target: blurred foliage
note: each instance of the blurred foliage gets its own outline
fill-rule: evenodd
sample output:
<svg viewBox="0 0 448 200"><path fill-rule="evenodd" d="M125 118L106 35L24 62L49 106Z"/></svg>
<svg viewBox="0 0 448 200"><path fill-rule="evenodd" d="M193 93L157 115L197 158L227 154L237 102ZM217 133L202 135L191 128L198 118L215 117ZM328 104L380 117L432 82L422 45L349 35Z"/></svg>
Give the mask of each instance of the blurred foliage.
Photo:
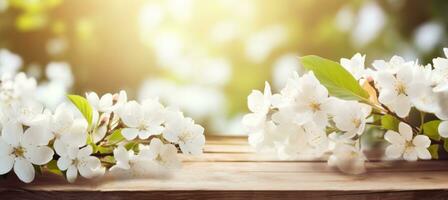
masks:
<svg viewBox="0 0 448 200"><path fill-rule="evenodd" d="M0 0L8 4L8 8L0 12L0 48L7 48L23 57L27 66L31 64L44 65L50 61L68 61L72 66L76 78L74 92L81 93L91 89L101 93L126 89L135 97L137 89L142 82L149 77L163 77L179 84L192 82L191 77L184 77L167 69L159 62L154 47L155 39L164 33L179 33L184 45L182 54L194 57L217 57L226 59L231 64L232 70L230 79L222 88L228 101L226 115L231 116L246 110L246 97L253 88L262 88L265 80L272 80L273 66L279 57L286 54L301 55L315 54L331 59L337 60L342 57L351 57L355 52L367 53L368 64L374 58L388 59L393 54L408 54L426 63L430 58L442 55L440 48L448 44L446 38L448 19L448 1L444 0L423 1L419 0L331 0L285 0L281 1L263 0L238 0L186 1L179 0L161 1L139 0L126 1L120 0ZM360 19L359 12L370 2L379 7L385 23L371 41L360 45L353 38L363 38L363 35L354 36L353 30ZM272 48L263 59L254 60L247 57L247 44L256 34L268 29L280 32L280 39L272 41ZM415 42L416 31L426 22L433 22L439 25L443 34L434 46L429 49L422 50ZM222 42L210 37L210 31L223 21L223 28L215 30L223 34L230 31L230 35ZM159 10L150 10L142 17L142 9L148 8L148 5L161 5L165 9L162 20L157 22ZM348 22L348 29L341 29L336 20L341 20L342 25ZM270 43L261 37L258 41L260 48L264 48L263 42ZM363 22L370 23L378 19L374 18ZM279 26L284 32L276 30Z"/></svg>

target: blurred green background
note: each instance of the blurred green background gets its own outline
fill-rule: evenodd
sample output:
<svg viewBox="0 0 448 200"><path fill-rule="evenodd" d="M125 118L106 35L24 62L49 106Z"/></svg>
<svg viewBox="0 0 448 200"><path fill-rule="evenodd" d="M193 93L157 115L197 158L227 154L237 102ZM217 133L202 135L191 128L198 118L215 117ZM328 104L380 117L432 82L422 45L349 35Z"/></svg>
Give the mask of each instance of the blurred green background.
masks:
<svg viewBox="0 0 448 200"><path fill-rule="evenodd" d="M47 64L51 62L66 62L70 64L74 79L69 91L80 94L91 90L99 93L114 92L125 89L132 98L140 99L158 96L165 104L179 107L214 133L242 134L239 124L242 113L247 112L246 98L252 89L262 89L265 80L270 81L274 88L280 88L292 71L300 71L298 56L314 54L336 60L342 57L351 57L356 51L367 55L367 65L374 59L389 59L394 53L426 63L433 57L441 56L443 47L447 46L448 0L423 1L419 0L252 0L50 0L0 0L0 47L22 56L23 64L22 70L45 82L43 73Z"/></svg>

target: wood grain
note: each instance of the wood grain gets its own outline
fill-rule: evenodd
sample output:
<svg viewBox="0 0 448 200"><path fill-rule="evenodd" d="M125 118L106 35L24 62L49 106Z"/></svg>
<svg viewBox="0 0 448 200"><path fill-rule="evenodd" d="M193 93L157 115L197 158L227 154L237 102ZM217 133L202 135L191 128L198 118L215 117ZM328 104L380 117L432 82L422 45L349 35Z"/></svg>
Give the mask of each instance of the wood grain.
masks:
<svg viewBox="0 0 448 200"><path fill-rule="evenodd" d="M277 160L274 155L264 154L255 154L247 144L245 138L226 138L214 137L208 139L204 155L195 157L183 156L184 163L183 168L173 173L168 177L154 177L150 178L118 180L112 177L105 177L99 180L79 180L74 184L69 184L61 177L49 174L37 177L33 184L23 184L13 175L9 175L6 180L0 180L0 200L7 199L110 199L146 199L150 198L165 199L295 199L313 199L317 198L332 199L448 199L448 161L388 162L377 159L366 163L368 173L358 176L353 176L340 173L328 167L326 163L321 160L310 160L309 158L284 161Z"/></svg>

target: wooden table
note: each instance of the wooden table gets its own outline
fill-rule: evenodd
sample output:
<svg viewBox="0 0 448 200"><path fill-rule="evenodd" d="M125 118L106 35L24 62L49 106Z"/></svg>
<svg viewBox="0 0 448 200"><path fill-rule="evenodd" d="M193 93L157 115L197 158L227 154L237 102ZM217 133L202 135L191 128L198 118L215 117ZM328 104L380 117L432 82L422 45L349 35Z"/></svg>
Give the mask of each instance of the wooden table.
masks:
<svg viewBox="0 0 448 200"><path fill-rule="evenodd" d="M318 198L335 199L448 199L448 161L388 162L375 160L367 163L368 173L360 176L353 176L340 173L327 167L326 162L322 161L299 160L291 161L279 161L274 156L263 154L255 154L252 149L248 146L245 138L238 138L208 137L205 153L199 157L190 157L182 156L184 161L182 169L173 173L170 178L162 179L149 179L115 180L108 179L96 180L80 180L75 184L68 184L63 178L49 174L39 177L31 184L22 184L13 176L5 180L0 180L0 200L13 199L40 199L44 200L59 199L74 199L78 200L93 199L195 199L295 199L314 199Z"/></svg>

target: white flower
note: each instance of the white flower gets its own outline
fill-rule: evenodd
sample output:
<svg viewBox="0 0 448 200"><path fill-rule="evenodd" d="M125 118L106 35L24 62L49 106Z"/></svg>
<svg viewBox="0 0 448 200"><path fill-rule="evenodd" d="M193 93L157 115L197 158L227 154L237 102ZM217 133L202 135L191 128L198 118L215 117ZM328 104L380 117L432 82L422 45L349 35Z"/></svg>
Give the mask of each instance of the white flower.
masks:
<svg viewBox="0 0 448 200"><path fill-rule="evenodd" d="M60 104L57 108L54 114L50 118L49 129L55 139L54 143L54 147L56 151L59 155L66 155L67 146L77 147L77 148L81 147L85 145L87 140L87 121L83 118L75 118L72 109L65 104Z"/></svg>
<svg viewBox="0 0 448 200"><path fill-rule="evenodd" d="M113 95L109 93L105 94L100 98L99 97L95 92L90 92L86 94L87 99L94 109L100 112L102 112L109 113L114 111L124 104L127 100L127 95L125 91L120 91L120 93L118 94Z"/></svg>
<svg viewBox="0 0 448 200"><path fill-rule="evenodd" d="M134 140L137 136L141 139L146 139L153 135L159 135L163 132L164 128L162 125L164 121L164 107L156 100L152 99L148 99L143 101L142 105L134 101L131 101L125 104L120 110L118 114L124 123L128 128L123 128L122 133L124 137L128 140Z"/></svg>
<svg viewBox="0 0 448 200"><path fill-rule="evenodd" d="M329 139L325 131L326 130L321 127L317 126L315 123L311 123L304 126L307 145L304 152L305 152L316 157L320 157L321 156L328 151L329 147Z"/></svg>
<svg viewBox="0 0 448 200"><path fill-rule="evenodd" d="M185 118L180 114L176 115L169 119L167 119L165 131L163 133L163 137L169 141L174 143L179 144L180 148L184 154L190 154L197 155L202 153L202 149L205 143L204 129L202 126L195 124L191 118Z"/></svg>
<svg viewBox="0 0 448 200"><path fill-rule="evenodd" d="M423 92L425 88L424 84L418 81L414 81L414 76L413 72L411 68L402 67L397 71L396 76L388 72L384 71L378 71L376 79L376 83L379 87L379 101L384 104L399 116L402 117L406 117L410 111L412 106L411 99L419 96Z"/></svg>
<svg viewBox="0 0 448 200"><path fill-rule="evenodd" d="M7 74L12 75L14 75L22 65L23 61L22 61L21 57L13 53L6 49L0 49L0 76Z"/></svg>
<svg viewBox="0 0 448 200"><path fill-rule="evenodd" d="M433 88L437 83L434 77L437 73L433 70L432 71L432 66L429 64L425 66L417 65L413 67L414 78L415 76L414 81L421 85L421 90L418 95L413 96L411 99L412 104L419 110L429 113L434 113L438 112L439 108L437 100L437 96Z"/></svg>
<svg viewBox="0 0 448 200"><path fill-rule="evenodd" d="M134 161L136 157L134 151L132 150L127 151L122 145L119 145L118 147L113 150L114 157L116 161L116 163L110 170L112 171L116 169L114 168L118 168L126 170L130 169L131 167L132 162Z"/></svg>
<svg viewBox="0 0 448 200"><path fill-rule="evenodd" d="M151 159L160 165L169 168L173 169L181 167L180 166L180 161L178 160L177 153L177 149L174 145L170 144L163 144L163 143L160 139L156 138L153 138L150 143L149 146L144 145L140 145L140 156L144 158L149 158Z"/></svg>
<svg viewBox="0 0 448 200"><path fill-rule="evenodd" d="M385 153L388 158L395 159L402 157L406 160L411 161L416 161L418 158L423 159L431 159L431 155L427 148L430 146L431 142L427 136L423 135L418 135L413 138L413 132L411 127L405 123L400 122L399 127L399 133L390 130L386 132L384 137L391 145L388 146Z"/></svg>
<svg viewBox="0 0 448 200"><path fill-rule="evenodd" d="M91 155L93 151L91 146L87 146L81 149L74 147L68 147L64 154L60 155L61 157L57 160L57 165L59 169L64 171L67 170L66 175L67 179L71 184L75 181L78 175L78 170L80 175L86 178L91 178L103 175L105 171L105 168L101 166L101 162L98 158Z"/></svg>
<svg viewBox="0 0 448 200"><path fill-rule="evenodd" d="M271 128L268 133L266 130L264 137L261 137L264 141L258 144L263 144L264 146L258 149L259 151L265 148L275 148L277 154L280 159L292 159L296 158L298 154L303 153L307 153L308 149L308 142L307 135L302 127L298 126L293 123L283 123L277 126L271 126L274 125L271 121L270 125ZM255 142L253 135L249 139Z"/></svg>
<svg viewBox="0 0 448 200"><path fill-rule="evenodd" d="M0 101L3 105L10 106L12 103L23 100L28 100L33 98L35 93L37 83L34 78L29 78L23 73L19 73L13 77L10 75L5 75L1 77L0 86Z"/></svg>
<svg viewBox="0 0 448 200"><path fill-rule="evenodd" d="M123 178L141 178L162 175L166 175L168 171L164 171L163 166L159 165L152 157L152 153L150 154L151 156L148 155L149 147L146 145L139 144L140 154L136 155L132 149L128 151L121 145L114 149L114 157L116 161L115 165L111 167L109 171L111 172L113 176L117 176Z"/></svg>
<svg viewBox="0 0 448 200"><path fill-rule="evenodd" d="M246 129L250 132L255 131L260 128L260 127L266 120L268 112L269 113L272 103L272 95L270 86L268 82L265 82L264 94L257 90L252 91L252 92L248 97L248 106L249 110L253 113L247 114L243 117L242 123Z"/></svg>
<svg viewBox="0 0 448 200"><path fill-rule="evenodd" d="M347 137L351 138L356 135L360 135L364 132L367 118L370 114L372 108L368 105L359 103L355 101L349 101L335 100L333 103L333 120L335 124L338 129L345 132Z"/></svg>
<svg viewBox="0 0 448 200"><path fill-rule="evenodd" d="M340 64L348 71L358 80L363 77L364 74L365 76L365 65L364 67L365 59L365 55L361 55L360 53L356 53L351 59L342 58L340 61Z"/></svg>
<svg viewBox="0 0 448 200"><path fill-rule="evenodd" d="M447 89L448 88L448 52L447 48L444 48L445 55L447 58L437 58L433 59L433 63L434 69L433 76L432 78L435 83L436 87L435 86L434 91L439 92Z"/></svg>
<svg viewBox="0 0 448 200"><path fill-rule="evenodd" d="M398 56L394 56L387 62L383 60L375 60L372 65L378 71L388 72L394 74L398 72L401 68L406 68L410 69L414 64L414 62L406 62L402 57Z"/></svg>
<svg viewBox="0 0 448 200"><path fill-rule="evenodd" d="M291 107L280 108L280 110L285 109L294 111L295 114L290 118L300 125L303 125L311 122L315 124L320 127L325 127L328 122L328 113L330 110L330 103L327 90L316 78L312 72L309 72L301 77L299 81L299 89L294 101L291 105Z"/></svg>
<svg viewBox="0 0 448 200"><path fill-rule="evenodd" d="M353 145L348 144L341 142L337 142L332 154L328 160L328 166L336 167L340 170L345 173L354 174L361 174L365 172L365 164L366 158L362 151L357 147Z"/></svg>
<svg viewBox="0 0 448 200"><path fill-rule="evenodd" d="M44 109L43 105L38 102L30 100L26 100L28 101L23 101L12 104L13 115L14 114L15 114L16 120L21 123L28 126L35 125L42 121L44 118L43 113L43 109Z"/></svg>
<svg viewBox="0 0 448 200"><path fill-rule="evenodd" d="M69 64L64 62L52 62L47 65L46 70L46 75L50 82L55 82L58 84L62 85L66 88L68 88L72 86L74 81L74 78Z"/></svg>
<svg viewBox="0 0 448 200"><path fill-rule="evenodd" d="M248 143L258 151L261 151L267 149L267 150L275 148L275 141L279 140L281 138L281 134L280 136L277 131L277 127L274 123L273 121L268 121L262 124L264 125L259 128L261 129L251 132L249 132L248 137Z"/></svg>
<svg viewBox="0 0 448 200"><path fill-rule="evenodd" d="M44 138L40 137L39 132L33 127L28 128L24 134L22 124L11 123L4 126L0 140L0 174L7 174L13 167L15 173L21 181L28 183L34 179L35 175L35 171L33 165L43 165L49 162L53 158L54 152L50 147L46 146L49 142Z"/></svg>

